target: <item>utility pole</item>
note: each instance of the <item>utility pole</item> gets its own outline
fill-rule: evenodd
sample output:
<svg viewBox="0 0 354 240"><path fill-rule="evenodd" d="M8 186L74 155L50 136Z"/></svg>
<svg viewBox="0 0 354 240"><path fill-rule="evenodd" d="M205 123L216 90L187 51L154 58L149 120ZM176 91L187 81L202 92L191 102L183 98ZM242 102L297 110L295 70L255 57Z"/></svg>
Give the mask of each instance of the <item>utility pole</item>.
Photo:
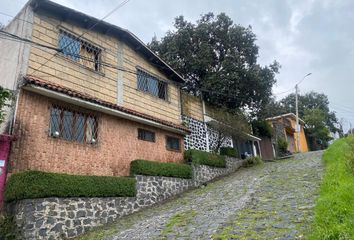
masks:
<svg viewBox="0 0 354 240"><path fill-rule="evenodd" d="M297 139L297 151L300 152L300 131L301 129L299 123L298 105L298 94L299 90L298 85L307 77L313 73L308 73L303 77L301 81L298 82L295 86L296 93L295 96L296 112L296 125L295 130L297 134L296 133Z"/></svg>
<svg viewBox="0 0 354 240"><path fill-rule="evenodd" d="M295 97L296 113L296 125L295 129L297 136L297 152L300 152L300 130L299 123L298 106L298 84L296 84L295 87L296 92Z"/></svg>

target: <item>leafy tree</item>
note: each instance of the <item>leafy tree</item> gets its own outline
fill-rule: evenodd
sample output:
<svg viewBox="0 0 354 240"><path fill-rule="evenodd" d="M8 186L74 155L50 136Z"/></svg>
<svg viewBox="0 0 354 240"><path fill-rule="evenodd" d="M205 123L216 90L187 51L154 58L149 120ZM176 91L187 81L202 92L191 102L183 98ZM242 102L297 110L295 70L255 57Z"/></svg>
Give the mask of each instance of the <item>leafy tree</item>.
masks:
<svg viewBox="0 0 354 240"><path fill-rule="evenodd" d="M318 149L318 145L322 149L326 148L328 146L328 142L332 139L329 135L330 131L327 125L326 113L322 110L318 108L313 108L315 109L306 109L303 117L306 125L306 132L311 142L310 141L310 146L312 145L313 150Z"/></svg>
<svg viewBox="0 0 354 240"><path fill-rule="evenodd" d="M306 110L317 109L321 110L324 114L325 122L328 127L330 131L334 133L341 130L336 126L338 122L335 112L329 111L329 101L327 95L311 91L311 92L307 93L304 95L299 95L298 98L299 102L298 103L299 118L304 118ZM295 108L295 94L289 94L286 98L282 99L280 103L284 108L286 112L291 112L295 113L296 109Z"/></svg>
<svg viewBox="0 0 354 240"><path fill-rule="evenodd" d="M256 136L262 137L266 137L270 138L273 136L274 132L273 128L271 126L267 121L263 120L256 120L252 122L252 126L253 132Z"/></svg>
<svg viewBox="0 0 354 240"><path fill-rule="evenodd" d="M258 51L258 47L255 42L256 37L252 30L251 26L245 27L235 24L224 12L216 16L212 13L207 13L200 18L196 23L192 23L185 20L183 16L176 17L174 25L176 31L168 31L166 35L160 41L155 38L148 44L150 48L158 54L183 76L187 82L184 87L187 91L196 95L202 94L204 99L210 103L219 107L225 107L233 110L241 108L247 108L252 113L256 113L268 102L271 95L272 86L276 82L275 75L281 66L276 62L267 66L262 66L257 63Z"/></svg>
<svg viewBox="0 0 354 240"><path fill-rule="evenodd" d="M214 147L213 151L218 153L220 149L230 136L231 137L237 139L245 139L246 133L250 133L250 128L248 122L246 118L242 113L238 112L231 113L225 110L227 109L214 109L211 115L212 115L213 120L207 123L210 130L215 132L217 136Z"/></svg>

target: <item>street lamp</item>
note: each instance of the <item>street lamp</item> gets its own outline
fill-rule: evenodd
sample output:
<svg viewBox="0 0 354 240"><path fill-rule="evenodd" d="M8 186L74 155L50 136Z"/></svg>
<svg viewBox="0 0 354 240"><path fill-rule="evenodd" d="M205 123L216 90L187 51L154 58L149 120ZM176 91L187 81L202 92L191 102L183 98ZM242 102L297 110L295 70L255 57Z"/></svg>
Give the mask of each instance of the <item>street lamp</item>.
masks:
<svg viewBox="0 0 354 240"><path fill-rule="evenodd" d="M296 97L295 95L296 99L295 98L296 102L296 130L295 128L297 135L297 152L300 152L300 129L301 129L299 124L298 107L298 85L307 77L313 73L309 73L307 74L303 77L301 81L300 81L295 85L296 93Z"/></svg>

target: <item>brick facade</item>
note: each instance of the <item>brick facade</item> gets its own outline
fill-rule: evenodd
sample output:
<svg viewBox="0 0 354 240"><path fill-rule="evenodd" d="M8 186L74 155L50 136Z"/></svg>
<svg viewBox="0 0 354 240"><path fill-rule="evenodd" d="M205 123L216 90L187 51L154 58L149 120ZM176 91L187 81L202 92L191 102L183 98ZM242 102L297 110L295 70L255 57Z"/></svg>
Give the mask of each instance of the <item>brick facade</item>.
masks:
<svg viewBox="0 0 354 240"><path fill-rule="evenodd" d="M139 159L154 160L162 162L183 162L183 137L166 131L127 120L101 113L95 113L98 117L98 138L97 143L93 145L78 143L50 137L48 133L50 117L50 108L54 102L56 105L61 103L56 100L23 90L22 91L19 98L18 107L15 125L15 135L19 138L13 143L10 158L10 172L16 172L30 169L51 172L59 172L72 174L93 175L103 175L124 176L129 175L130 163L132 160ZM165 139L166 135L180 137L181 151L170 151L166 149ZM143 128L155 132L156 136L156 141L152 142L137 140L138 128ZM69 107L78 109L73 106L62 104ZM89 110L81 109L84 112Z"/></svg>

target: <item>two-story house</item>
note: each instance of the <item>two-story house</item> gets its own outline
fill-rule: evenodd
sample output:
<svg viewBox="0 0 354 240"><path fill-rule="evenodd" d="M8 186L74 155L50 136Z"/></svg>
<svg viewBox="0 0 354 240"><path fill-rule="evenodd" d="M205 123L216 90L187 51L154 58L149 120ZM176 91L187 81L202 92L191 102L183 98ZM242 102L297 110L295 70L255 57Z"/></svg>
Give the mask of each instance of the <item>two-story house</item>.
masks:
<svg viewBox="0 0 354 240"><path fill-rule="evenodd" d="M46 0L30 0L4 30L8 35L0 39L0 86L14 90L15 99L12 113L8 113L5 125L6 132L17 137L11 148L9 172L16 172L30 169L43 171L90 175L109 175L120 176L129 175L130 161L137 159L144 159L165 162L183 162L183 138L189 131L182 123L181 117L180 90L179 85L185 80L167 64L151 51L145 44L129 31L74 10Z"/></svg>

